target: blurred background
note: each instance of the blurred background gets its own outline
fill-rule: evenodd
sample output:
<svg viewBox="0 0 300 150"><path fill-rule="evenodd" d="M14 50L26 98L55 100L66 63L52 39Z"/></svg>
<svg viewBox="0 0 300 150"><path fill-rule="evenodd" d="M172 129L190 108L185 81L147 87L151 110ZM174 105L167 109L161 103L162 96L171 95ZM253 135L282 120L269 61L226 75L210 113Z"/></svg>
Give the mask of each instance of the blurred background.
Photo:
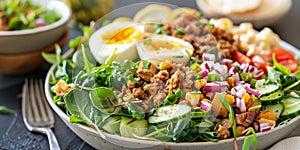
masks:
<svg viewBox="0 0 300 150"><path fill-rule="evenodd" d="M266 10L255 17L255 14L253 14L249 17L249 12L246 14L239 14L232 17L234 19L238 19L237 23L246 20L258 24L256 27L258 30L265 26L268 26L280 35L281 39L299 48L300 48L300 44L299 39L300 32L299 28L300 24L300 19L294 19L296 18L300 18L300 1L296 0L261 0L271 4L269 6L271 10L263 9ZM115 10L121 7L132 4L144 2L150 2L167 3L175 5L181 7L189 7L193 8L206 12L207 10L200 7L199 8L199 4L204 4L199 1L206 1L204 0L188 0L184 1L180 0L63 0L70 5L73 10L74 19L79 22L86 24L91 20L95 20L111 10ZM203 13L208 17L215 17L211 13ZM267 16L267 19L263 19L257 20L257 18L262 18L263 15L268 15ZM218 17L222 16L229 17L224 14L218 15ZM270 2L274 2L274 6L270 3ZM266 14L270 10L270 14ZM267 21L271 19L272 21Z"/></svg>

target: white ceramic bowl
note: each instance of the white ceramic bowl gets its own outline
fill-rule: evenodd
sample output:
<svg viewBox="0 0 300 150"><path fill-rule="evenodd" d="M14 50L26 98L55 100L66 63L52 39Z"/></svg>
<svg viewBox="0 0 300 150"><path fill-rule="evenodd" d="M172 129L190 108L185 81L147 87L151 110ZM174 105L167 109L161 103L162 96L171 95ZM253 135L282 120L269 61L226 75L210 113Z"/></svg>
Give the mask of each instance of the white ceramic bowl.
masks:
<svg viewBox="0 0 300 150"><path fill-rule="evenodd" d="M53 44L61 38L67 29L68 27L68 23L71 17L71 11L67 5L61 1L55 0L50 0L52 1L48 1L47 8L48 9L55 10L58 14L62 16L61 19L56 22L46 26L32 29L13 31L0 31L0 54L15 54L26 53L41 50Z"/></svg>
<svg viewBox="0 0 300 150"><path fill-rule="evenodd" d="M57 68L54 64L50 69L47 75L45 83L45 91L47 99L52 108L69 128L82 139L86 142L92 146L97 149L113 150L122 149L144 148L154 150L165 149L165 146L158 142L152 141L141 140L123 137L106 133L104 133L107 138L106 142L100 137L94 129L80 124L73 124L69 122L69 118L53 101L52 96L53 96L50 92L50 88L49 83L51 79L51 73ZM286 137L297 128L300 123L300 115L288 122L288 123L275 128L269 131L257 133L257 138L259 142L259 149L265 149L269 147L273 144L282 139ZM186 142L180 143L166 142L169 148L173 150L178 150L187 149L192 150L207 149L211 150L216 149L216 150L227 149L234 149L233 139L228 139L224 140L220 140L219 142ZM281 42L281 46L286 49L289 50L298 56L300 55L299 51L291 45L285 42ZM239 149L242 149L243 141L246 137L238 137L237 142L239 146ZM65 56L69 56L71 54L70 52L65 54Z"/></svg>

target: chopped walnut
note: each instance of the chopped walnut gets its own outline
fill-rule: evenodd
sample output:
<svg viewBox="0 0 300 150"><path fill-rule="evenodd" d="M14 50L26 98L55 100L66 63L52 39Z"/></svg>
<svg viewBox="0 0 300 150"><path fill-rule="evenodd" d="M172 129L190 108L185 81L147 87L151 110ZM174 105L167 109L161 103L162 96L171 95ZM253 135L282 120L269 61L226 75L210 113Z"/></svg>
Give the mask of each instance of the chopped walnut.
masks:
<svg viewBox="0 0 300 150"><path fill-rule="evenodd" d="M61 80L57 82L55 86L54 91L57 95L62 96L63 96L70 91L76 87L76 85L74 84L69 84L65 81L63 80Z"/></svg>
<svg viewBox="0 0 300 150"><path fill-rule="evenodd" d="M166 88L166 92L169 93L175 93L175 92L180 86L180 80L182 73L181 71L176 71L171 77L168 81L167 79L166 86L167 86Z"/></svg>
<svg viewBox="0 0 300 150"><path fill-rule="evenodd" d="M147 62L143 61L139 64L137 71L138 75L138 76L142 78L144 80L148 82L149 82L152 76L156 74L158 69L156 65L154 63L150 62L147 63L149 63L148 67L145 63Z"/></svg>
<svg viewBox="0 0 300 150"><path fill-rule="evenodd" d="M220 124L216 130L217 134L218 132L217 136L218 138L225 139L229 137L230 137L230 131L228 130L229 129L221 125Z"/></svg>
<svg viewBox="0 0 300 150"><path fill-rule="evenodd" d="M135 98L144 99L146 96L145 91L144 93L144 89L143 91L141 87L137 87L139 88L133 88L133 89L132 93Z"/></svg>
<svg viewBox="0 0 300 150"><path fill-rule="evenodd" d="M169 72L166 70L161 70L163 71L159 71L158 74L154 75L151 79L151 82L154 82L159 80L164 81L168 80L169 78Z"/></svg>

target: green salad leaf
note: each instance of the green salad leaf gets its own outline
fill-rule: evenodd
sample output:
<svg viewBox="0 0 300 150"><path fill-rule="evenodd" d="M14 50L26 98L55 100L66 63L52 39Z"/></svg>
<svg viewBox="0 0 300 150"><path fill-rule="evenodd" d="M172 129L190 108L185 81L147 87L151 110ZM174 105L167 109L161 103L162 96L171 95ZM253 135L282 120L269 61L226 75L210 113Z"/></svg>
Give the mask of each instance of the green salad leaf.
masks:
<svg viewBox="0 0 300 150"><path fill-rule="evenodd" d="M0 112L9 114L13 114L15 111L5 106L0 106Z"/></svg>

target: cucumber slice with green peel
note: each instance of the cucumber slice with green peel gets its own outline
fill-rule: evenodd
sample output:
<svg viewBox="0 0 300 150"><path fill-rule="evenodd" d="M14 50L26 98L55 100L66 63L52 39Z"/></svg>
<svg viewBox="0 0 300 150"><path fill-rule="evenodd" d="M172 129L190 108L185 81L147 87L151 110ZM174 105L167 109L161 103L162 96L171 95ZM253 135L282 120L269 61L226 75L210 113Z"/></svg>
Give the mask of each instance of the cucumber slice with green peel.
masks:
<svg viewBox="0 0 300 150"><path fill-rule="evenodd" d="M268 95L275 92L280 89L280 86L275 84L269 84L265 85L262 85L264 86L254 89L258 91L259 91L259 92L261 95L262 96Z"/></svg>
<svg viewBox="0 0 300 150"><path fill-rule="evenodd" d="M148 120L149 123L152 124L160 123L166 121L174 120L175 119L182 118L189 115L191 118L191 107L189 105L183 104L173 104L175 105L170 105L161 107L156 110L156 112L157 116L150 116Z"/></svg>
<svg viewBox="0 0 300 150"><path fill-rule="evenodd" d="M276 117L279 118L284 110L284 105L281 103L276 103L278 104L270 105L266 105L263 110L265 110L273 113L276 114Z"/></svg>
<svg viewBox="0 0 300 150"><path fill-rule="evenodd" d="M288 97L281 100L281 102L282 102L284 106L284 110L281 115L281 117L283 117L285 119L293 118L299 115L300 113L300 98L292 97Z"/></svg>
<svg viewBox="0 0 300 150"><path fill-rule="evenodd" d="M148 121L143 119L131 121L135 118L133 118L122 116L121 119L120 128L120 132L121 136L125 137L129 137L133 138L137 136L144 136L146 133L148 126Z"/></svg>
<svg viewBox="0 0 300 150"><path fill-rule="evenodd" d="M112 134L116 134L119 131L120 127L121 117L119 116L112 116L114 117L110 117L105 120L102 126L102 130L103 129L108 132Z"/></svg>
<svg viewBox="0 0 300 150"><path fill-rule="evenodd" d="M278 101L279 101L283 98L284 94L285 93L281 90L278 90L268 95L262 96L259 98L262 103L265 104L270 105L278 103Z"/></svg>

